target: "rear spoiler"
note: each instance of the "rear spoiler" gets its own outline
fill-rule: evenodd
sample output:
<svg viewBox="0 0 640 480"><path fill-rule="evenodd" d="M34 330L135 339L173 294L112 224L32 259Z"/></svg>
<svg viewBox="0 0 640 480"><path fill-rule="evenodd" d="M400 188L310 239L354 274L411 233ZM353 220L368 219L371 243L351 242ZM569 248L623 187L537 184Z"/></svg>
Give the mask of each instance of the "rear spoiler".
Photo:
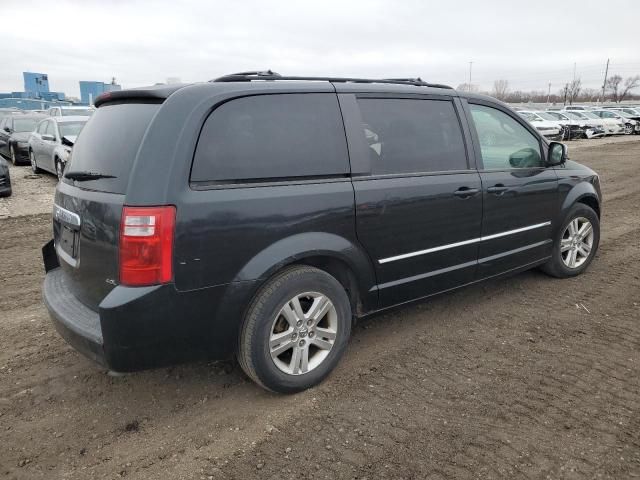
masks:
<svg viewBox="0 0 640 480"><path fill-rule="evenodd" d="M173 93L187 85L183 84L177 85L162 85L151 87L106 92L95 98L94 106L97 108L106 103L117 102L135 101L146 102L161 103Z"/></svg>

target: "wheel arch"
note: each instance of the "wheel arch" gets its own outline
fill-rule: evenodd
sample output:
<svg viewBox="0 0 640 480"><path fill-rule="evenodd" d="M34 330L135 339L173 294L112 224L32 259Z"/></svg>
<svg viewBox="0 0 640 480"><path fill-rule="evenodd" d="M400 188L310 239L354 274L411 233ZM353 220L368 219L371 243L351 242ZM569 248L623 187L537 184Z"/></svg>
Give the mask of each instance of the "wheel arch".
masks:
<svg viewBox="0 0 640 480"><path fill-rule="evenodd" d="M323 232L307 232L282 239L264 249L247 262L237 275L233 282L252 281L262 284L284 269L296 264L312 266L327 272L338 280L348 293L355 315L373 309L377 306L377 295L373 289L376 283L374 269L369 258L362 248L346 238L335 234Z"/></svg>
<svg viewBox="0 0 640 480"><path fill-rule="evenodd" d="M598 192L592 183L587 181L583 181L574 186L567 194L564 199L561 210L561 217L564 218L569 210L574 204L579 203L585 204L594 210L600 219L601 209L601 201Z"/></svg>

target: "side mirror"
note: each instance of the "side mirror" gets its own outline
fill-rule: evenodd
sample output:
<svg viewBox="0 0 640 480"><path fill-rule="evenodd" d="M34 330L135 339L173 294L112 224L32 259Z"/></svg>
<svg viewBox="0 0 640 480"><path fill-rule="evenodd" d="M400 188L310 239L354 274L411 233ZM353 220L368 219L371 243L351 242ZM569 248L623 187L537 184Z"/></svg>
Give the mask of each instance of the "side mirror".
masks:
<svg viewBox="0 0 640 480"><path fill-rule="evenodd" d="M55 141L55 137L53 135L47 134L43 134L42 136L42 140L47 141Z"/></svg>
<svg viewBox="0 0 640 480"><path fill-rule="evenodd" d="M5 132L10 133L11 133L11 128L7 126L5 126L4 129Z"/></svg>
<svg viewBox="0 0 640 480"><path fill-rule="evenodd" d="M509 158L509 162L512 168L529 168L540 167L541 165L540 151L532 148L524 148L511 154Z"/></svg>
<svg viewBox="0 0 640 480"><path fill-rule="evenodd" d="M567 159L567 147L565 144L558 142L550 142L548 153L548 157L547 162L548 166L557 166L565 163Z"/></svg>

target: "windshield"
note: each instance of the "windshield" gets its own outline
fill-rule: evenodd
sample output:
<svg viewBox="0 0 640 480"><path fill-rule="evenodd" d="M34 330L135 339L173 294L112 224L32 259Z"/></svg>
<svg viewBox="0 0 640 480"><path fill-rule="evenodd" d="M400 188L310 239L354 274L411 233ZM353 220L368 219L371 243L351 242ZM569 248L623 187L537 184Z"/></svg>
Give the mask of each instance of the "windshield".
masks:
<svg viewBox="0 0 640 480"><path fill-rule="evenodd" d="M563 115L557 112L547 112L547 115L549 115L555 119L558 120L565 120L568 118Z"/></svg>
<svg viewBox="0 0 640 480"><path fill-rule="evenodd" d="M600 117L590 112L582 112L582 116L583 115L588 118L593 119L601 119Z"/></svg>
<svg viewBox="0 0 640 480"><path fill-rule="evenodd" d="M568 112L568 111L564 113L566 116L572 119L581 119L581 116L574 112Z"/></svg>
<svg viewBox="0 0 640 480"><path fill-rule="evenodd" d="M80 132L86 123L86 121L79 121L75 122L66 122L58 124L59 129L61 137L68 136L77 136Z"/></svg>
<svg viewBox="0 0 640 480"><path fill-rule="evenodd" d="M62 115L63 116L88 116L92 115L93 111L93 109L63 109L65 108L61 109Z"/></svg>
<svg viewBox="0 0 640 480"><path fill-rule="evenodd" d="M628 118L630 118L634 116L634 115L631 114L623 111L618 111L615 113L617 113L623 117Z"/></svg>
<svg viewBox="0 0 640 480"><path fill-rule="evenodd" d="M545 120L556 121L557 119L557 118L550 114L546 112L538 112L537 115L543 119Z"/></svg>
<svg viewBox="0 0 640 480"><path fill-rule="evenodd" d="M37 119L20 119L16 118L14 121L14 131L18 133L25 132L30 132L34 130L38 121Z"/></svg>
<svg viewBox="0 0 640 480"><path fill-rule="evenodd" d="M530 121L532 121L536 119L536 116L533 114L528 112L524 112L520 111L519 114L527 120Z"/></svg>

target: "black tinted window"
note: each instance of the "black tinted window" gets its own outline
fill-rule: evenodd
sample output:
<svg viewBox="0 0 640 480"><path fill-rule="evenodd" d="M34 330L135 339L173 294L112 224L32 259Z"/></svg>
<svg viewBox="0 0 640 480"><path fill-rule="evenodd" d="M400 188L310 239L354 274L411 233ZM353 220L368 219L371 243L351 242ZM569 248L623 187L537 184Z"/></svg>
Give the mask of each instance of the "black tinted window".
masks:
<svg viewBox="0 0 640 480"><path fill-rule="evenodd" d="M278 179L292 177L308 177L341 174L347 174L349 170L345 136L336 96L332 94L280 94L246 97L233 100L218 107L205 122L197 146L192 173L192 181L219 181L226 182L263 179Z"/></svg>
<svg viewBox="0 0 640 480"><path fill-rule="evenodd" d="M88 189L118 193L125 193L130 171L143 137L154 115L161 106L157 104L131 104L106 105L99 108L85 125L74 146L70 163L65 172L88 172L109 175L116 177L87 181L77 184Z"/></svg>
<svg viewBox="0 0 640 480"><path fill-rule="evenodd" d="M401 99L376 99L362 98L358 100L364 124L364 133L369 149L373 174L390 174L461 170L468 169L466 154L459 122L452 103L448 101Z"/></svg>

